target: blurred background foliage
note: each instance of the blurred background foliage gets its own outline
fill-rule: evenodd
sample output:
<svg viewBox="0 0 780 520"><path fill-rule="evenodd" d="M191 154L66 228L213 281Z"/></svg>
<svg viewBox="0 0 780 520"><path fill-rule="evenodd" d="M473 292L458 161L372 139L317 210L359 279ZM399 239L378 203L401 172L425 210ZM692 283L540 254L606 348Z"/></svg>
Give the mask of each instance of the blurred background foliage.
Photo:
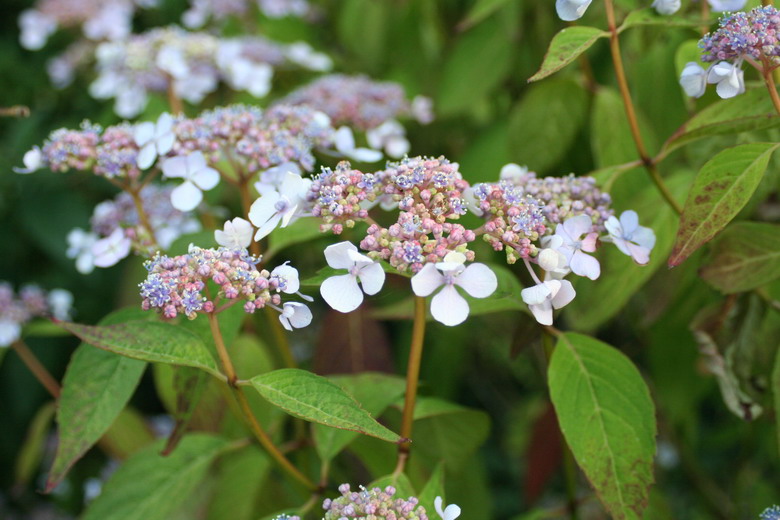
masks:
<svg viewBox="0 0 780 520"><path fill-rule="evenodd" d="M251 21L258 32L281 41L305 40L334 57L335 70L400 82L410 95L432 96L437 119L430 125L409 127L410 155L443 155L458 163L469 182L492 181L506 162L524 163L541 175L581 174L637 159L613 75L607 40L600 40L582 59L542 82L528 84L554 34L563 27L551 1L476 0L321 0L322 20L313 24L293 19ZM698 278L697 269L706 255L702 251L674 270L664 268L678 222L640 169L632 169L610 184L616 212L633 207L660 238L649 267L637 268L617 254L604 256L602 280L577 283L578 299L560 316L558 328L590 333L625 352L645 375L657 407L659 430L656 481L646 519L756 518L762 509L780 500L780 476L769 372L780 338L778 314L747 294L725 298ZM448 498L463 507L465 518L526 519L546 517L538 511L565 506L565 455L545 384L545 356L537 327L523 310L480 315L453 329L430 323L420 379L434 419L415 423L420 448L410 468L413 484L421 487L433 470L430 461L445 460ZM67 231L86 224L95 204L114 195L111 185L89 175L40 172L31 177L10 173L25 151L59 127L76 127L85 117L104 125L118 122L109 104L88 97L89 73L80 74L69 88L54 90L45 71L46 60L64 48L73 36L59 31L42 52L28 52L19 47L16 20L28 1L4 0L0 36L0 89L3 105L29 105L30 118L0 118L0 277L16 285L35 283L45 288L61 287L74 292L77 321L94 324L112 308L138 304L136 286L144 272L136 258L83 277L65 255ZM128 409L108 436L80 462L53 495L39 495L53 455L53 408L47 395L12 352L0 363L0 512L11 518L70 518L83 509L85 484L105 471L107 456L123 458L153 438L155 423L166 413L165 368L148 369ZM315 303L315 328L291 336L302 365L322 374L366 371L404 373L411 327L403 308L383 309L405 297L405 281L391 279L390 288L358 312L343 317ZM628 77L651 155L696 110L716 101L713 91L693 103L677 85L681 49L689 49L697 30L653 26L632 28L621 35ZM724 302L737 310L731 330L742 330L737 339L718 332L721 346L738 340L747 354L730 362L764 414L749 422L730 412L690 329L705 309L721 309ZM224 491L225 506L214 505L207 518L256 518L279 509L260 488L294 505L306 499L279 480L270 479L262 457L247 451L231 455L247 479L232 484L216 470L206 487ZM674 151L659 167L681 202L696 171L716 150L745 141L779 138L777 130L704 139ZM368 483L394 455L394 447L362 437L336 460L332 479ZM60 378L78 341L70 337L30 337L27 342L56 377ZM778 163L776 158L743 217L777 222ZM321 267L325 239L286 248L278 260L292 259L305 278ZM177 22L186 5L181 0L161 0L162 6L137 13L134 31ZM314 77L288 72L276 76L269 102ZM242 366L265 370L280 364L274 349L253 349ZM579 476L582 518L605 518L583 477ZM219 89L202 106L255 99ZM603 7L596 0L581 23L605 28ZM215 428L207 404L199 407L201 429ZM243 32L243 24L235 19L222 28L224 35ZM393 428L401 417L393 406L381 417ZM164 99L149 104L145 119L164 110ZM280 416L268 408L260 415L283 429ZM447 411L434 400L445 399L467 407ZM645 6L634 0L620 1L621 12ZM301 452L295 462L305 468L312 450ZM263 343L265 324L261 315L254 324ZM774 283L769 294L780 299L780 284ZM221 203L238 208L237 199Z"/></svg>

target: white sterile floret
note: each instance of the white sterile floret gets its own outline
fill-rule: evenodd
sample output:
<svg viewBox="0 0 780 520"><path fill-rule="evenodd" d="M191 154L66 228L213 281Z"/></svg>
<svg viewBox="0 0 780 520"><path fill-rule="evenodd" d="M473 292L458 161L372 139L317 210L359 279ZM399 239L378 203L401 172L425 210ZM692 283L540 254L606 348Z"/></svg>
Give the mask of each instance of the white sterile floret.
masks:
<svg viewBox="0 0 780 520"><path fill-rule="evenodd" d="M144 170L150 167L155 161L158 156L162 156L166 154L172 149L175 142L175 136L173 132L173 119L169 113L163 113L159 117L156 123L148 122L143 122L136 125L133 132L135 142L140 148L137 159L137 165L140 169Z"/></svg>
<svg viewBox="0 0 780 520"><path fill-rule="evenodd" d="M218 83L218 76L213 70L208 69L198 72L192 71L188 74L182 77L174 78L173 85L174 92L177 96L191 104L200 104L208 94L216 90Z"/></svg>
<svg viewBox="0 0 780 520"><path fill-rule="evenodd" d="M454 504L449 504L446 508L442 509L443 501L442 497L438 496L434 499L434 504L437 514L444 520L455 520L460 516L461 512L461 508Z"/></svg>
<svg viewBox="0 0 780 520"><path fill-rule="evenodd" d="M50 35L56 31L57 27L57 21L39 11L33 9L29 9L24 11L20 14L18 22L20 27L20 43L25 49L32 50L39 50L45 45Z"/></svg>
<svg viewBox="0 0 780 520"><path fill-rule="evenodd" d="M24 154L23 159L24 168L13 167L12 169L15 173L26 174L31 173L40 169L44 166L44 161L42 153L38 146L35 146Z"/></svg>
<svg viewBox="0 0 780 520"><path fill-rule="evenodd" d="M617 217L612 216L605 222L605 226L609 234L609 238L618 248L622 252L627 255L632 257L638 264L643 265L649 263L649 254L655 244L656 238L652 229L647 227L640 226L638 222L638 216L636 212L631 209L622 213L618 221Z"/></svg>
<svg viewBox="0 0 780 520"><path fill-rule="evenodd" d="M267 169L261 172L258 180L254 185L257 192L261 195L271 191L278 191L288 172L300 176L302 175L302 171L298 164L294 162L286 162Z"/></svg>
<svg viewBox="0 0 780 520"><path fill-rule="evenodd" d="M500 180L506 180L515 183L522 181L528 173L528 169L527 166L522 166L515 163L508 163L501 168L500 175Z"/></svg>
<svg viewBox="0 0 780 520"><path fill-rule="evenodd" d="M76 269L82 274L88 274L94 270L94 256L92 253L92 246L98 240L98 236L93 233L87 232L79 228L75 228L69 232L66 238L68 246L66 253L67 258L76 258Z"/></svg>
<svg viewBox="0 0 780 520"><path fill-rule="evenodd" d="M308 326L312 320L312 315L311 311L306 305L295 302L288 302L283 305L283 309L279 317L279 319L286 330L291 331L295 328L302 328Z"/></svg>
<svg viewBox="0 0 780 520"><path fill-rule="evenodd" d="M146 91L142 86L135 84L121 84L117 88L115 95L115 100L114 109L115 113L121 117L129 119L135 117L143 111L148 101L148 96Z"/></svg>
<svg viewBox="0 0 780 520"><path fill-rule="evenodd" d="M740 11L746 6L747 0L707 0L711 7L714 12L729 12Z"/></svg>
<svg viewBox="0 0 780 520"><path fill-rule="evenodd" d="M394 158L401 158L409 152L410 148L410 144L406 137L406 133L404 128L398 121L391 119L383 123L377 127L366 131L366 136L369 146L375 149L384 149L388 156Z"/></svg>
<svg viewBox="0 0 780 520"><path fill-rule="evenodd" d="M590 4L592 0L556 0L556 10L559 17L565 21L573 21L582 17Z"/></svg>
<svg viewBox="0 0 780 520"><path fill-rule="evenodd" d="M74 299L72 293L63 289L55 289L50 291L47 297L47 302L51 310L51 314L55 319L64 321L70 319L70 313Z"/></svg>
<svg viewBox="0 0 780 520"><path fill-rule="evenodd" d="M342 126L335 132L334 139L336 150L341 154L349 158L357 161L369 163L379 161L382 157L382 153L376 150L365 148L360 148L356 147L353 133L350 127Z"/></svg>
<svg viewBox="0 0 780 520"><path fill-rule="evenodd" d="M566 256L558 250L563 244L562 238L556 235L543 237L542 241L543 249L541 249L537 257L537 261L540 266L546 273L546 275L554 279L561 279L570 272Z"/></svg>
<svg viewBox="0 0 780 520"><path fill-rule="evenodd" d="M92 245L91 250L94 265L98 267L111 267L130 254L131 240L126 237L123 229L118 226L108 237L98 240Z"/></svg>
<svg viewBox="0 0 780 520"><path fill-rule="evenodd" d="M536 320L543 325L552 325L553 309L560 309L572 301L575 297L576 293L571 283L567 280L548 280L531 287L526 288L521 291L521 296L523 300L529 307Z"/></svg>
<svg viewBox="0 0 780 520"><path fill-rule="evenodd" d="M215 230L215 240L221 246L232 248L248 248L251 243L254 230L250 222L239 217L235 217L232 221L226 221L222 230Z"/></svg>
<svg viewBox="0 0 780 520"><path fill-rule="evenodd" d="M313 71L326 72L330 71L333 67L333 63L330 57L326 54L315 51L310 45L305 42L296 42L287 46L286 55L288 60L301 66Z"/></svg>
<svg viewBox="0 0 780 520"><path fill-rule="evenodd" d="M433 103L432 99L426 96L419 95L412 98L411 108L411 112L414 118L420 123L425 125L430 123L434 120L433 107Z"/></svg>
<svg viewBox="0 0 780 520"><path fill-rule="evenodd" d="M592 231L593 223L589 215L579 215L568 219L556 227L555 235L561 238L561 245L556 249L566 257L568 265L572 272L580 276L585 276L593 280L597 279L600 275L600 264L595 258L584 253L595 251L598 235Z"/></svg>
<svg viewBox="0 0 780 520"><path fill-rule="evenodd" d="M296 294L305 300L310 302L315 299L299 292L300 287L299 274L297 269L289 265L289 261L285 262L285 263L274 268L270 275L271 280L277 279L277 292L283 292L287 294Z"/></svg>
<svg viewBox="0 0 780 520"><path fill-rule="evenodd" d="M680 9L681 5L681 0L654 0L651 6L656 9L657 12L662 15L671 15L675 13Z"/></svg>
<svg viewBox="0 0 780 520"><path fill-rule="evenodd" d="M8 347L21 337L21 325L12 319L0 318L0 347Z"/></svg>
<svg viewBox="0 0 780 520"><path fill-rule="evenodd" d="M486 265L479 263L473 263L467 267L463 266L466 259L464 254L452 252L445 257L443 262L431 263L426 264L411 280L413 292L418 296L423 297L428 296L441 286L444 287L431 299L431 315L438 321L449 326L457 325L465 321L469 313L468 303L455 288L455 284L461 287L471 296L477 298L484 298L489 296L497 289L497 277Z"/></svg>
<svg viewBox="0 0 780 520"><path fill-rule="evenodd" d="M699 98L705 93L707 80L707 71L695 62L688 62L682 71L679 83L687 95L695 98Z"/></svg>
<svg viewBox="0 0 780 520"><path fill-rule="evenodd" d="M90 39L95 41L108 40L120 40L125 38L131 33L133 13L133 8L129 3L111 2L107 2L100 10L97 14L86 20L82 27L85 36Z"/></svg>
<svg viewBox="0 0 780 520"><path fill-rule="evenodd" d="M719 96L724 99L732 98L745 91L744 78L744 72L740 67L741 63L734 64L724 61L722 61L710 67L707 78L707 82L711 84L716 84L716 91Z"/></svg>
<svg viewBox="0 0 780 520"><path fill-rule="evenodd" d="M248 218L258 229L255 235L255 240L259 241L266 236L279 225L283 228L292 222L300 205L302 205L310 185L311 181L291 172L287 172L278 191L267 191L251 205Z"/></svg>
<svg viewBox="0 0 780 520"><path fill-rule="evenodd" d="M156 57L155 62L158 68L165 72L173 78L184 78L190 74L190 68L181 49L170 45L164 45L159 51Z"/></svg>
<svg viewBox="0 0 780 520"><path fill-rule="evenodd" d="M179 156L167 159L162 164L163 175L168 178L183 178L185 182L171 191L171 202L173 207L181 211L190 211L197 207L203 199L202 190L207 191L215 187L219 181L219 173L208 165L201 151L196 151L186 156Z"/></svg>
<svg viewBox="0 0 780 520"><path fill-rule="evenodd" d="M381 265L367 256L359 253L357 247L346 241L328 246L324 252L328 265L334 269L347 269L348 274L333 276L325 280L320 287L320 291L323 298L333 309L343 313L351 312L361 305L364 293L372 296L380 291L385 279L385 273ZM359 280L362 290L358 285Z"/></svg>

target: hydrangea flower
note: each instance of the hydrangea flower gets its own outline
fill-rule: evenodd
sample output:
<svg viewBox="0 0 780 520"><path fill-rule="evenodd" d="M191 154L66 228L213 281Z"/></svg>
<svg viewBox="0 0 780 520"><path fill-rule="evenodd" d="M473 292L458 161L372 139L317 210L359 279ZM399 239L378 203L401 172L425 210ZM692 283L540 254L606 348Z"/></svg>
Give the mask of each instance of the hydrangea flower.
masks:
<svg viewBox="0 0 780 520"><path fill-rule="evenodd" d="M271 271L269 280L275 283L277 292L282 292L288 294L296 294L305 300L310 302L315 299L299 292L300 284L298 270L289 265L289 261L283 264L278 266Z"/></svg>
<svg viewBox="0 0 780 520"><path fill-rule="evenodd" d="M702 96L705 93L707 81L707 71L697 63L693 62L688 62L683 69L679 82L686 94L691 97L698 98Z"/></svg>
<svg viewBox="0 0 780 520"><path fill-rule="evenodd" d="M139 123L134 130L134 139L136 143L140 148L137 159L137 166L144 171L150 167L158 156L162 156L168 153L173 147L175 140L175 136L173 132L173 118L167 113L163 113L159 117L156 123L148 122Z"/></svg>
<svg viewBox="0 0 780 520"><path fill-rule="evenodd" d="M521 296L523 300L529 307L533 315L538 322L543 325L552 325L553 321L553 309L560 309L572 301L576 295L576 293L571 283L567 280L548 280L531 287L526 288L521 291Z"/></svg>
<svg viewBox="0 0 780 520"><path fill-rule="evenodd" d="M125 232L122 228L118 227L107 237L96 241L91 247L91 252L93 256L93 265L99 267L111 267L130 254L131 240L125 236Z"/></svg>
<svg viewBox="0 0 780 520"><path fill-rule="evenodd" d="M745 91L744 78L744 71L741 70L740 63L734 64L724 61L722 61L710 67L707 76L707 82L710 84L716 84L716 92L721 98L726 99L731 98Z"/></svg>
<svg viewBox="0 0 780 520"><path fill-rule="evenodd" d="M760 520L780 520L780 506L775 505L768 508L762 512L760 516Z"/></svg>
<svg viewBox="0 0 780 520"><path fill-rule="evenodd" d="M296 215L297 210L303 203L311 181L288 171L278 191L267 191L251 205L248 218L258 229L255 235L255 240L259 241L266 236L279 225L283 228L287 226Z"/></svg>
<svg viewBox="0 0 780 520"><path fill-rule="evenodd" d="M279 319L285 329L292 332L294 328L302 328L308 326L312 320L312 314L310 309L304 304L296 302L288 302L283 305Z"/></svg>
<svg viewBox="0 0 780 520"><path fill-rule="evenodd" d="M374 295L380 291L385 279L385 273L381 265L365 255L358 253L358 249L352 243L345 241L327 247L324 252L328 265L335 269L347 269L349 274L333 276L325 280L320 287L320 291L323 298L333 309L343 313L351 312L361 305L363 298L363 294ZM358 284L358 280L362 286L362 291Z"/></svg>
<svg viewBox="0 0 780 520"><path fill-rule="evenodd" d="M251 223L238 216L231 221L226 221L222 230L215 230L215 240L218 245L230 248L248 248L252 240L252 235L254 230Z"/></svg>
<svg viewBox="0 0 780 520"><path fill-rule="evenodd" d="M627 255L632 257L634 261L641 265L646 265L649 261L649 254L655 244L656 237L652 229L645 227L639 225L637 213L631 209L622 213L619 220L613 216L608 219L605 224L611 240L618 248L622 252Z"/></svg>
<svg viewBox="0 0 780 520"><path fill-rule="evenodd" d="M600 266L598 260L584 253L595 252L598 235L592 231L593 225L591 218L586 215L580 215L570 218L556 226L555 234L562 240L561 245L557 248L566 258L571 271L580 276L585 276L593 280L597 279L600 275Z"/></svg>
<svg viewBox="0 0 780 520"><path fill-rule="evenodd" d="M270 191L278 191L288 172L299 176L303 173L300 167L296 162L286 162L267 169L261 172L259 180L254 185L257 192L262 195Z"/></svg>
<svg viewBox="0 0 780 520"><path fill-rule="evenodd" d="M199 150L187 155L170 158L165 160L162 164L163 175L168 178L182 178L186 181L173 190L171 194L171 202L173 207L181 211L190 211L199 205L203 198L202 190L207 191L215 187L219 181L219 173L208 165L204 156Z"/></svg>
<svg viewBox="0 0 780 520"><path fill-rule="evenodd" d="M401 158L409 152L410 148L410 144L406 137L406 133L404 128L397 120L388 120L377 127L366 131L366 136L369 146L377 150L384 149L386 154L392 158Z"/></svg>
<svg viewBox="0 0 780 520"><path fill-rule="evenodd" d="M382 157L382 153L368 148L356 147L353 132L349 127L343 126L336 131L334 138L335 148L339 153L354 160L362 162L374 162L379 161Z"/></svg>
<svg viewBox="0 0 780 520"><path fill-rule="evenodd" d="M66 252L67 258L76 258L76 270L82 274L88 274L94 270L94 256L92 252L92 247L99 238L96 234L87 232L81 229L77 228L69 232L67 238L68 248Z"/></svg>
<svg viewBox="0 0 780 520"><path fill-rule="evenodd" d="M434 501L434 506L437 513L443 520L454 520L460 516L461 512L460 507L454 504L450 504L444 509L442 509L443 500L441 496L437 496Z"/></svg>
<svg viewBox="0 0 780 520"><path fill-rule="evenodd" d="M410 280L414 294L421 297L427 297L443 285L443 288L431 299L431 315L438 321L449 326L457 325L465 321L469 313L468 302L455 290L455 284L461 287L471 296L477 298L484 298L489 296L497 289L497 279L495 275L486 265L479 263L473 263L465 267L466 256L460 253L453 252L444 257L444 262L428 263Z"/></svg>

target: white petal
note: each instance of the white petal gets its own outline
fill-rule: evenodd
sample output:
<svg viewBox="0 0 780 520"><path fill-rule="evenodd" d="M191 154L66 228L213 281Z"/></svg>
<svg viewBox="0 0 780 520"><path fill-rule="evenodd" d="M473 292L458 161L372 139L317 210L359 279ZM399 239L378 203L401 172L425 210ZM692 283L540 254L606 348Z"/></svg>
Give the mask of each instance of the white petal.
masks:
<svg viewBox="0 0 780 520"><path fill-rule="evenodd" d="M530 304L529 308L537 322L543 325L552 325L553 321L553 312L552 305L550 301L546 301L539 304Z"/></svg>
<svg viewBox="0 0 780 520"><path fill-rule="evenodd" d="M597 259L579 250L575 251L570 262L570 269L576 274L580 276L585 276L592 280L596 280L600 275L600 265Z"/></svg>
<svg viewBox="0 0 780 520"><path fill-rule="evenodd" d="M312 320L312 314L310 309L306 305L295 302L289 302L284 304L285 315L293 308L293 313L288 318L290 325L294 328L302 328L308 326Z"/></svg>
<svg viewBox="0 0 780 520"><path fill-rule="evenodd" d="M279 190L281 196L287 197L292 202L304 198L311 184L311 180L304 178L297 174L292 172L286 172L283 177L283 180Z"/></svg>
<svg viewBox="0 0 780 520"><path fill-rule="evenodd" d="M357 247L347 241L346 241L330 245L323 251L327 262L330 267L336 269L350 269L355 263L351 258L348 252L351 251L357 251Z"/></svg>
<svg viewBox="0 0 780 520"><path fill-rule="evenodd" d="M438 287L445 283L445 279L439 272L434 264L428 263L417 273L411 278L411 285L415 295L424 297L429 295Z"/></svg>
<svg viewBox="0 0 780 520"><path fill-rule="evenodd" d="M556 0L556 10L559 17L565 21L573 21L582 17L592 0Z"/></svg>
<svg viewBox="0 0 780 520"><path fill-rule="evenodd" d="M357 282L356 277L350 274L331 277L325 280L320 287L320 292L324 300L334 309L343 313L347 313L352 311L359 307L363 300L363 293L360 289Z"/></svg>
<svg viewBox="0 0 780 520"><path fill-rule="evenodd" d="M174 208L180 211L190 211L196 208L202 200L203 196L201 191L199 188L189 181L185 181L185 182L171 191L171 202Z"/></svg>
<svg viewBox="0 0 780 520"><path fill-rule="evenodd" d="M137 145L142 147L153 140L155 132L155 127L154 123L150 122L143 122L138 124L134 126L133 133L134 139Z"/></svg>
<svg viewBox="0 0 780 520"><path fill-rule="evenodd" d="M209 167L206 167L197 171L192 175L191 179L196 186L205 191L211 190L213 188L219 183L220 177L218 172L214 169Z"/></svg>
<svg viewBox="0 0 780 520"><path fill-rule="evenodd" d="M277 266L271 273L272 276L278 276L284 279L286 283L286 288L282 291L288 294L295 294L300 288L299 275L297 269L284 263L283 265Z"/></svg>
<svg viewBox="0 0 780 520"><path fill-rule="evenodd" d="M627 210L622 213L620 217L620 223L622 227L625 236L632 236L633 232L638 228L638 216L636 212L632 210Z"/></svg>
<svg viewBox="0 0 780 520"><path fill-rule="evenodd" d="M613 237L623 237L623 230L621 225L618 219L614 216L610 216L604 223L605 227L609 234Z"/></svg>
<svg viewBox="0 0 780 520"><path fill-rule="evenodd" d="M293 220L293 216L295 218L298 207L297 203L296 205L292 205L287 208L284 212L280 213L282 218L281 223L281 228L287 227Z"/></svg>
<svg viewBox="0 0 780 520"><path fill-rule="evenodd" d="M717 83L716 91L720 98L727 99L731 98L741 93L741 85L737 79L731 79L733 77L729 76L730 77L725 78ZM735 73L734 75L735 78L737 77Z"/></svg>
<svg viewBox="0 0 780 520"><path fill-rule="evenodd" d="M293 331L293 329L290 323L289 318L284 315L285 314L280 314L279 319L284 328L289 331Z"/></svg>
<svg viewBox="0 0 780 520"><path fill-rule="evenodd" d="M528 172L528 168L525 166L521 166L515 163L508 163L502 167L499 178L502 180L508 180L514 182L520 181Z"/></svg>
<svg viewBox="0 0 780 520"><path fill-rule="evenodd" d="M471 296L477 298L484 298L489 296L497 289L497 277L491 269L482 263L474 263L470 265L461 273L456 277L454 282L461 287Z"/></svg>
<svg viewBox="0 0 780 520"><path fill-rule="evenodd" d="M254 201L250 208L248 216L249 219L257 228L263 225L277 213L275 205L281 198L277 191L270 191Z"/></svg>
<svg viewBox="0 0 780 520"><path fill-rule="evenodd" d="M352 262L356 265L360 266L369 265L373 264L375 262L371 258L365 255L360 253L355 249L348 249L347 254Z"/></svg>
<svg viewBox="0 0 780 520"><path fill-rule="evenodd" d="M186 178L188 172L187 165L187 161L186 157L179 156L166 159L162 162L162 171L164 176L168 178Z"/></svg>
<svg viewBox="0 0 780 520"><path fill-rule="evenodd" d="M562 223L563 229L569 237L575 241L584 234L588 233L592 230L593 224L590 216L586 215L577 215L579 216L571 217Z"/></svg>
<svg viewBox="0 0 780 520"><path fill-rule="evenodd" d="M551 298L553 292L559 290L560 286L560 282L556 280L550 280L552 281L545 282L526 288L521 291L521 297L524 302L529 305L541 304Z"/></svg>
<svg viewBox="0 0 780 520"><path fill-rule="evenodd" d="M467 302L457 291L454 286L448 284L443 287L441 291L434 296L431 301L431 313L432 317L441 323L448 326L455 326L465 321L469 313L469 307Z"/></svg>
<svg viewBox="0 0 780 520"><path fill-rule="evenodd" d="M648 263L649 259L650 250L644 247L628 242L626 245L629 251L629 254L632 258L637 264L644 265Z"/></svg>
<svg viewBox="0 0 780 520"><path fill-rule="evenodd" d="M654 246L656 241L656 237L653 230L651 228L640 226L633 233L631 238L633 242L649 250L652 250Z"/></svg>
<svg viewBox="0 0 780 520"><path fill-rule="evenodd" d="M447 509L442 510L442 498L439 496L437 496L434 501L435 509L438 515L444 520L454 520L460 516L461 512L460 507L454 504L451 504L445 508Z"/></svg>
<svg viewBox="0 0 780 520"><path fill-rule="evenodd" d="M373 295L379 292L381 289L385 280L385 274L384 270L380 264L377 262L362 267L359 271L358 277L362 286L363 292L369 295Z"/></svg>
<svg viewBox="0 0 780 520"><path fill-rule="evenodd" d="M352 131L349 127L343 126L334 133L334 143L336 148L340 153L345 154L355 149L355 140Z"/></svg>
<svg viewBox="0 0 780 520"><path fill-rule="evenodd" d="M275 214L263 224L259 226L257 232L255 233L254 240L258 241L265 237L273 231L281 221L281 217L279 214Z"/></svg>
<svg viewBox="0 0 780 520"><path fill-rule="evenodd" d="M137 166L142 170L148 169L154 162L157 157L157 152L154 141L150 141L145 144L140 150L137 157L136 162Z"/></svg>
<svg viewBox="0 0 780 520"><path fill-rule="evenodd" d="M559 290L555 294L551 301L552 306L556 309L560 309L572 301L576 295L576 293L570 281L566 280L561 280Z"/></svg>
<svg viewBox="0 0 780 520"><path fill-rule="evenodd" d="M356 161L369 163L376 162L382 159L383 155L380 151L360 147L362 148L356 148L348 153L343 153L348 157L353 159Z"/></svg>
<svg viewBox="0 0 780 520"><path fill-rule="evenodd" d="M159 155L165 155L172 149L176 139L174 133L169 131L168 133L162 135L156 139L156 144L157 150Z"/></svg>

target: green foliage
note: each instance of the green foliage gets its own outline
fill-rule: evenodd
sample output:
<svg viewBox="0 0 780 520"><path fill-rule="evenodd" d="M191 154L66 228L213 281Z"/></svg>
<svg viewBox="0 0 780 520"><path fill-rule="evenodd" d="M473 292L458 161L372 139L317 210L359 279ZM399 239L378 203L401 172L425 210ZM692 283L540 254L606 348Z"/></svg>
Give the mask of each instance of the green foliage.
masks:
<svg viewBox="0 0 780 520"><path fill-rule="evenodd" d="M624 519L641 518L647 505L649 488L653 481L653 459L655 452L656 424L654 406L647 388L638 370L623 354L606 344L583 335L568 333L561 336L553 352L548 370L550 393L563 434L575 457L602 501L614 518Z"/></svg>
<svg viewBox="0 0 780 520"><path fill-rule="evenodd" d="M772 154L780 145L772 143L751 143L724 150L706 163L698 173L693 186L689 192L682 214L675 244L668 262L670 267L678 265L697 249L712 238L723 229L748 201L760 182Z"/></svg>
<svg viewBox="0 0 780 520"><path fill-rule="evenodd" d="M581 26L574 26L563 29L555 35L551 42L540 69L528 80L529 82L538 81L551 75L570 64L586 51L599 39L610 36L608 32L593 27Z"/></svg>

